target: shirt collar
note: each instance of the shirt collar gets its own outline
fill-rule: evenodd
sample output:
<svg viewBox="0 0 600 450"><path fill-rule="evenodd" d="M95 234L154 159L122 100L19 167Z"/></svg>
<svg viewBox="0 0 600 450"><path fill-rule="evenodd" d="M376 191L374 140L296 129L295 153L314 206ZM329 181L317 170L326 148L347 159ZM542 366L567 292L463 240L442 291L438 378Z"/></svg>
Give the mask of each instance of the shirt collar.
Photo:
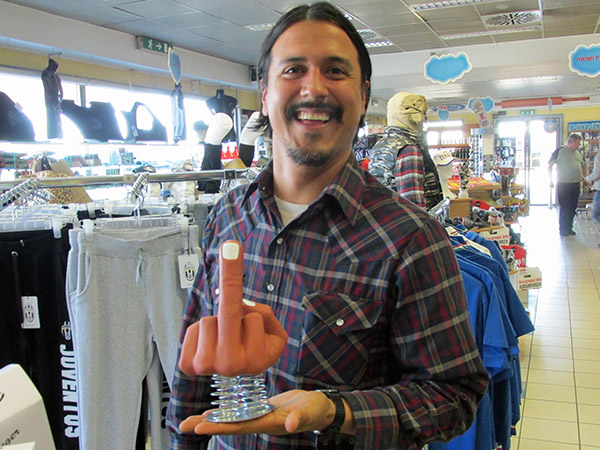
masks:
<svg viewBox="0 0 600 450"><path fill-rule="evenodd" d="M321 201L325 196L334 199L339 205L342 211L351 224L354 225L357 219L358 212L362 201L365 189L365 184L364 171L360 167L354 156L352 154L346 163L337 175L327 187L323 190L321 194L313 203L313 205ZM246 202L253 193L258 190L263 198L268 197L273 197L273 163L271 160L268 164L249 185L243 199L242 203Z"/></svg>

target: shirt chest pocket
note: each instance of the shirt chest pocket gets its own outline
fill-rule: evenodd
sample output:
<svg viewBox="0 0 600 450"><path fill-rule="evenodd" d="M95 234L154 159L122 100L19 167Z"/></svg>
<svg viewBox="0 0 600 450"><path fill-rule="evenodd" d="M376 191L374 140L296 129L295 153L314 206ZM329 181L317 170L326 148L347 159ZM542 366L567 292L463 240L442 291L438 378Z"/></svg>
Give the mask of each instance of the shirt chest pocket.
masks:
<svg viewBox="0 0 600 450"><path fill-rule="evenodd" d="M318 380L331 385L352 387L360 383L366 371L370 353L376 350L377 342L381 342L383 336L377 336L377 323L383 308L383 304L367 299L354 297L344 294L337 294L325 292L315 292L304 297L302 301L305 313L297 367L298 375Z"/></svg>

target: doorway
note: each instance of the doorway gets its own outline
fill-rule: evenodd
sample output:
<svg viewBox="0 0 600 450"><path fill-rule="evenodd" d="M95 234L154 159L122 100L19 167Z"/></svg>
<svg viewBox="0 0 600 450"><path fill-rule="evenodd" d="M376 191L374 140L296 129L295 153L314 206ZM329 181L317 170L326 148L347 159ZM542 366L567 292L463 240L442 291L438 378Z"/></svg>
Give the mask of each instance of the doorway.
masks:
<svg viewBox="0 0 600 450"><path fill-rule="evenodd" d="M496 126L498 138L513 138L515 143L515 151L514 164L518 172L513 182L523 185L525 190L525 198L533 205L553 205L552 190L549 186L550 180L548 176L547 163L552 153L559 145L562 126L562 116L553 115L551 116L539 116L528 118L508 118L498 119Z"/></svg>

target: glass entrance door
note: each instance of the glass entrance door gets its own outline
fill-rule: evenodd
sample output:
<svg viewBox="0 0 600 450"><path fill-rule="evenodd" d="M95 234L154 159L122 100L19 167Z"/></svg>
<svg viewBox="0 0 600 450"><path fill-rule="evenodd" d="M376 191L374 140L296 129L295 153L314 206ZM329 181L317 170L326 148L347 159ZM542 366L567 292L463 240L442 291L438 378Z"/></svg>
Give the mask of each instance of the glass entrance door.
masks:
<svg viewBox="0 0 600 450"><path fill-rule="evenodd" d="M497 124L498 138L515 138L516 143L515 166L518 171L515 182L523 185L525 189L525 194L531 205L552 205L552 191L549 187L549 181L547 169L547 163L552 153L558 146L558 131L559 127L555 130L547 125L549 119L562 123L557 116L540 117L524 119L500 119Z"/></svg>

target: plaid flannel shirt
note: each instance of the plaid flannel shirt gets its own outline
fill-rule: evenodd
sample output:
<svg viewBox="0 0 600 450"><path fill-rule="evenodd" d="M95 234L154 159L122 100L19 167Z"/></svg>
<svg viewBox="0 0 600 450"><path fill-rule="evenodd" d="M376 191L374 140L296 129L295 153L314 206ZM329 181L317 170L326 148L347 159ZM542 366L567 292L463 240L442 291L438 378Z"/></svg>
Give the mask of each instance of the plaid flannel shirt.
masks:
<svg viewBox="0 0 600 450"><path fill-rule="evenodd" d="M215 314L218 282L218 249L223 240L239 239L245 250L244 298L269 305L290 336L282 358L265 374L269 397L291 389L337 388L352 408L356 429L355 449L418 449L430 440L447 440L467 430L474 418L476 407L487 387L487 377L472 335L462 280L451 244L442 226L425 212L379 183L351 157L345 167L304 213L284 227L273 195L271 164L252 183L234 189L218 202L209 216L203 240L203 260L185 313L182 338L188 326L202 317ZM210 407L210 377L190 377L176 370L167 418L174 450L202 449L209 437L179 434L176 426L188 416L199 414ZM256 435L216 437L217 449L315 449L317 440L312 432L284 436Z"/></svg>

